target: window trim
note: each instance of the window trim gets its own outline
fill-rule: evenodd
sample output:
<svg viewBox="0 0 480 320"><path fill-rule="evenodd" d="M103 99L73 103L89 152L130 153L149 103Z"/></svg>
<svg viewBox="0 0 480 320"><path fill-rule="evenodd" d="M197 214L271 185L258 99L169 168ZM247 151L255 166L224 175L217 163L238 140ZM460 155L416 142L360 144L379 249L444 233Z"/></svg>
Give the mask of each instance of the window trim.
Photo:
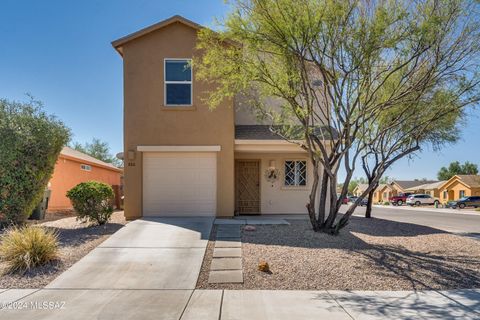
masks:
<svg viewBox="0 0 480 320"><path fill-rule="evenodd" d="M164 58L163 71L164 93L164 105L166 108L173 109L181 107L179 108L184 108L193 107L193 69L191 65L190 64L191 80L189 81L167 81L166 78L166 65L167 61L186 61L191 64L192 58ZM190 84L190 104L167 104L167 84Z"/></svg>
<svg viewBox="0 0 480 320"><path fill-rule="evenodd" d="M283 176L283 186L281 187L288 189L308 189L308 180L309 182L308 175L308 163L307 159L284 159L283 162L283 171L284 169ZM286 177L285 166L287 161L300 162L305 162L305 185L296 185L298 184L291 185L287 185L285 182ZM295 166L295 171L296 169L296 164Z"/></svg>
<svg viewBox="0 0 480 320"><path fill-rule="evenodd" d="M89 172L92 171L92 166L87 164L80 164L80 168L81 170Z"/></svg>

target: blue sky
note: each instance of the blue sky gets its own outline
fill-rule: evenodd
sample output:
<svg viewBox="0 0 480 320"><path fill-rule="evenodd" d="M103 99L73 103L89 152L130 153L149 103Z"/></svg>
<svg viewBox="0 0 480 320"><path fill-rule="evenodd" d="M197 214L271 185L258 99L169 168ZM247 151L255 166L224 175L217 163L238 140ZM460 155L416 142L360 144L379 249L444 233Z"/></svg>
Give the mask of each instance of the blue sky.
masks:
<svg viewBox="0 0 480 320"><path fill-rule="evenodd" d="M122 150L122 60L110 45L111 41L176 14L182 15L203 25L211 25L214 18L223 16L228 9L223 0L90 0L76 1L54 0L2 0L0 4L0 97L15 100L26 100L25 93L29 93L39 100L43 101L48 112L56 115L70 127L74 134L73 140L81 142L89 141L94 137L107 141L114 153ZM454 160L475 162L480 165L480 113L478 109L468 120L458 144L446 147L439 153L425 151L412 160L402 159L387 174L398 179L434 178L439 168Z"/></svg>

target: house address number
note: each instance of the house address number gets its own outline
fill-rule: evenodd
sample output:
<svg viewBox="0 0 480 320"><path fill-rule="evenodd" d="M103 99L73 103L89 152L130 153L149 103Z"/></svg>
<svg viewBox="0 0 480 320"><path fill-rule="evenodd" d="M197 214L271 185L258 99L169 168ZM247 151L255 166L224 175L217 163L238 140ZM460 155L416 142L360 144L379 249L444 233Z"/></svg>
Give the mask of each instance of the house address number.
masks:
<svg viewBox="0 0 480 320"><path fill-rule="evenodd" d="M134 167L135 166L135 162L128 162L128 166L130 167Z"/></svg>

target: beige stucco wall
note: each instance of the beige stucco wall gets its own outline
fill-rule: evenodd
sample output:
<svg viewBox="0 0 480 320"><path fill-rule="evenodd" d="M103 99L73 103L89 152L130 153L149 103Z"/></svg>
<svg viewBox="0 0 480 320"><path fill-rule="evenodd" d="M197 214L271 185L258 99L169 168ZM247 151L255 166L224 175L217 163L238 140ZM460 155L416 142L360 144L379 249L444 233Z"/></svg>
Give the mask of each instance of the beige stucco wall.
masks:
<svg viewBox="0 0 480 320"><path fill-rule="evenodd" d="M306 205L308 201L308 197L310 193L312 182L313 167L306 153L235 153L235 159L253 159L261 161L260 170L260 187L261 209L261 214L294 214L296 213L303 214L307 213ZM284 160L307 160L307 186L303 187L284 187ZM273 183L268 182L264 175L270 164L271 159L275 161L275 167L280 170L280 176L278 180Z"/></svg>
<svg viewBox="0 0 480 320"><path fill-rule="evenodd" d="M470 188L456 180L452 182L447 184L441 188L439 190L439 197L441 202L444 203L449 201L456 200L460 199L460 191L463 190L466 197L467 196L475 196L480 195L480 188ZM445 198L444 191L448 191Z"/></svg>
<svg viewBox="0 0 480 320"><path fill-rule="evenodd" d="M195 52L196 30L178 22L127 43L123 46L124 68L124 140L125 162L125 216L129 219L140 217L142 213L142 154L136 150L138 146L153 145L221 145L217 160L217 216L232 216L234 211L234 114L232 101L226 101L213 112L200 100L204 93L214 88L195 79L195 68L193 68L193 108L165 108L164 103L164 58L192 58ZM135 159L128 159L128 151L135 151Z"/></svg>

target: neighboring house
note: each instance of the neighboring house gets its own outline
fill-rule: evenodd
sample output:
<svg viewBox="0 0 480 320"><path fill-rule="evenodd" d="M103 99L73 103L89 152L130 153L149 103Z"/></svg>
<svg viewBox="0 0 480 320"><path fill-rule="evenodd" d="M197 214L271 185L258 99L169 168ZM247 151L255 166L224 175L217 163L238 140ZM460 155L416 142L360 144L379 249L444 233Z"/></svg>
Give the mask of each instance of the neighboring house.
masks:
<svg viewBox="0 0 480 320"><path fill-rule="evenodd" d="M356 196L358 197L362 195L364 191L368 188L368 184L358 184L354 189L352 193Z"/></svg>
<svg viewBox="0 0 480 320"><path fill-rule="evenodd" d="M390 183L390 187L392 188L391 196L395 196L400 194L404 194L409 192L409 189L417 187L421 185L435 183L439 181L419 180L395 180Z"/></svg>
<svg viewBox="0 0 480 320"><path fill-rule="evenodd" d="M440 197L440 189L442 186L446 181L439 181L432 183L428 183L413 187L406 189L407 192L419 194L427 194L433 197L441 198Z"/></svg>
<svg viewBox="0 0 480 320"><path fill-rule="evenodd" d="M312 182L313 167L306 152L297 145L286 141L271 132L267 125L259 123L251 112L237 106L234 99L227 99L213 111L202 101L206 93L214 89L213 85L197 80L195 76L195 67L191 68L189 63L194 55L199 53L196 49L197 33L201 26L180 16L175 16L115 41L111 43L123 58L124 74L124 97L125 215L128 220L144 216L215 216L232 217L234 213L249 214L305 213Z"/></svg>
<svg viewBox="0 0 480 320"><path fill-rule="evenodd" d="M480 175L455 175L450 179L443 184L439 189L439 197L441 202L444 203L449 202L447 201L457 200L465 196L480 196Z"/></svg>
<svg viewBox="0 0 480 320"><path fill-rule="evenodd" d="M388 184L380 184L376 190L374 194L373 201L373 203L380 203L388 200L392 195L392 187Z"/></svg>
<svg viewBox="0 0 480 320"><path fill-rule="evenodd" d="M49 182L49 187L51 194L48 206L49 211L72 209L71 201L66 196L67 191L74 187L79 183L93 180L103 182L118 188L120 185L120 178L122 174L122 170L109 163L104 162L78 151L68 147L64 147L61 152L56 162L53 174Z"/></svg>

